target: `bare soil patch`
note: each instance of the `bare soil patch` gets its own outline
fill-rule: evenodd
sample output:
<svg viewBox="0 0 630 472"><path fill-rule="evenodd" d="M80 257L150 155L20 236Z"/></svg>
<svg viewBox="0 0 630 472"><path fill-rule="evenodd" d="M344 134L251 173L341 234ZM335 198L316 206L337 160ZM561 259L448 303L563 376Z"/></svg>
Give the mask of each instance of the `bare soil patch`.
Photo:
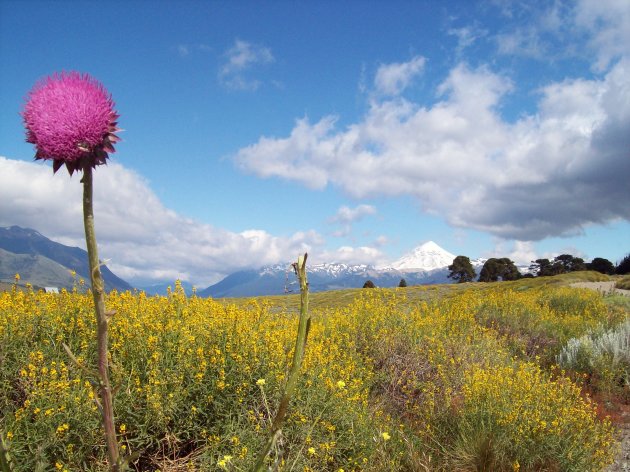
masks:
<svg viewBox="0 0 630 472"><path fill-rule="evenodd" d="M628 296L630 296L630 290L616 289L614 281L607 281L605 282L579 282L571 284L572 287L581 288L586 288L598 291L604 295L609 294L618 294Z"/></svg>

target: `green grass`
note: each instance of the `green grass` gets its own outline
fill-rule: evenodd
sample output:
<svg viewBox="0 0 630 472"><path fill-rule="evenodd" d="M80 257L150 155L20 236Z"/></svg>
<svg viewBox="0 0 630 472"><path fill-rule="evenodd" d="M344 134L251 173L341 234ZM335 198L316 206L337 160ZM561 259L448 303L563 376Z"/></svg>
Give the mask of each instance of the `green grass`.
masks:
<svg viewBox="0 0 630 472"><path fill-rule="evenodd" d="M481 282L473 282L458 284L415 285L402 288L375 289L387 292L393 292L404 298L403 305L413 305L419 302L451 297L458 295L467 290L492 290L499 287L518 291L555 286L569 286L573 283L582 282L590 282L609 281L610 277L601 273L592 271L581 271L549 277L524 278L516 281L487 283ZM339 308L352 304L366 289L356 288L313 293L310 294L310 307L315 310ZM269 303L274 311L298 313L299 309L299 294L271 296L217 299L218 301L227 305L234 304L238 306L243 306L253 299L263 300Z"/></svg>
<svg viewBox="0 0 630 472"><path fill-rule="evenodd" d="M630 275L627 275L616 281L615 286L615 288L620 289L626 290L630 290Z"/></svg>

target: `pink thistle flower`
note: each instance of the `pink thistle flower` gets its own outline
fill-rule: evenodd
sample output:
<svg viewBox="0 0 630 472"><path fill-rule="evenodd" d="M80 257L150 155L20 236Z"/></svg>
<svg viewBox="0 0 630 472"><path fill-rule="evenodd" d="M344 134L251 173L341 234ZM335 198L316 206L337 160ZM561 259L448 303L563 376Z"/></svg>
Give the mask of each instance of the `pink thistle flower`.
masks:
<svg viewBox="0 0 630 472"><path fill-rule="evenodd" d="M62 73L47 77L36 84L30 92L22 113L26 131L26 141L36 146L35 159L52 159L54 173L64 164L70 173L81 170L87 165L93 166L105 164L109 153L115 152L113 144L121 140L114 134L120 130L117 126L118 115L114 109L114 103L110 95L102 84L87 74L81 74L77 72Z"/></svg>

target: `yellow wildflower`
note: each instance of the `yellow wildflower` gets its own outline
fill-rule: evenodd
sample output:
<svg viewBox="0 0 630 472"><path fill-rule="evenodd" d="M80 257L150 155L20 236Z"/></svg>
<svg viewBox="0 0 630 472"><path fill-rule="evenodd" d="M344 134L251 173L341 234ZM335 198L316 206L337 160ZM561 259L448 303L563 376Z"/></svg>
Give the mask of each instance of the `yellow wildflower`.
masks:
<svg viewBox="0 0 630 472"><path fill-rule="evenodd" d="M64 423L64 424L58 426L56 430L56 432L58 435L62 435L69 429L69 425L68 423Z"/></svg>
<svg viewBox="0 0 630 472"><path fill-rule="evenodd" d="M232 457L231 455L225 455L222 459L218 461L218 465L220 468L227 469L227 464L231 463Z"/></svg>

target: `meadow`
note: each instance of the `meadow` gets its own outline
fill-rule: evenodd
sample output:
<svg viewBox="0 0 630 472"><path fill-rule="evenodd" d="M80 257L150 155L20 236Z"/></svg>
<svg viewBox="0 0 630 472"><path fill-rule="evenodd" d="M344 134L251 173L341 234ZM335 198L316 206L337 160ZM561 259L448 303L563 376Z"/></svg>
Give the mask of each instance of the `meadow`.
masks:
<svg viewBox="0 0 630 472"><path fill-rule="evenodd" d="M599 471L612 461L617 448L614 438L615 427L603 412L602 404L627 401L629 353L594 348L601 339L615 338L630 312L627 301L566 285L577 280L608 280L608 276L589 272L507 282L337 291L310 295L312 320L300 381L279 439L268 459L270 468L285 471ZM299 296L222 300L186 296L177 282L168 296L112 292L106 296L107 309L116 311L110 324L111 381L115 388L114 404L118 440L134 471L248 471L263 447L290 367L299 310ZM57 294L11 289L0 293L0 427L4 461L12 471L107 471L106 449L94 387L98 377L93 371L96 355L94 307L91 295L76 291ZM72 361L62 346L65 342L76 358Z"/></svg>

